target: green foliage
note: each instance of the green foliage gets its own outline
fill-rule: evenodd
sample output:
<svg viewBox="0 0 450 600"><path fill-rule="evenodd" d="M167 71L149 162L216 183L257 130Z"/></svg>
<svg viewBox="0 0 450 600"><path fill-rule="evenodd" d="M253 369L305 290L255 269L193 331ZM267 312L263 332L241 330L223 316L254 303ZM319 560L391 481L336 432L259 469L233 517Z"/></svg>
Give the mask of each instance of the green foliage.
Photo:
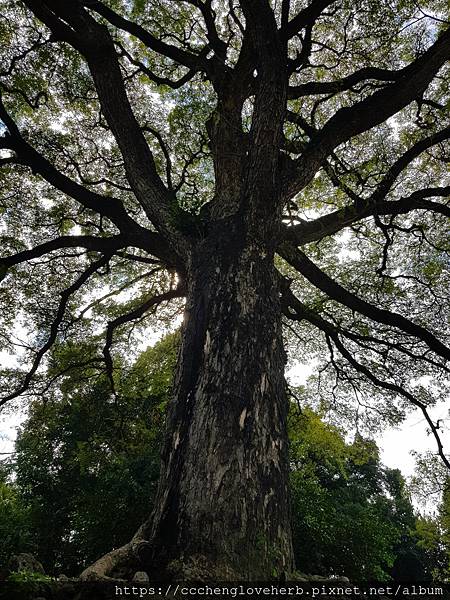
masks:
<svg viewBox="0 0 450 600"><path fill-rule="evenodd" d="M34 583L32 582L41 583L50 583L55 580L51 577L41 573L35 572L20 571L18 572L11 572L8 577L6 581L17 583Z"/></svg>
<svg viewBox="0 0 450 600"><path fill-rule="evenodd" d="M421 516L416 520L414 534L416 545L414 550L417 555L419 551L423 565L425 576L437 581L443 581L447 579L449 574L448 539L445 539L441 518L438 514L437 516Z"/></svg>
<svg viewBox="0 0 450 600"><path fill-rule="evenodd" d="M68 375L61 386L61 396L35 401L17 439L15 468L17 485L29 515L30 534L39 557L48 572L78 573L81 567L107 551L126 542L150 511L159 472L159 455L164 409L170 387L176 353L178 334L172 334L142 354L131 368L122 372L118 384L116 397L112 396L106 376L93 377L89 370L77 370ZM73 359L78 349L72 347L69 353ZM58 359L69 358L62 351Z"/></svg>
<svg viewBox="0 0 450 600"><path fill-rule="evenodd" d="M396 563L404 555L414 551L418 557L414 567L419 565L424 573L426 558L417 543L414 512L406 490L405 483L399 471L384 468L379 461L378 450L374 442L357 437L353 443L347 443L342 432L334 426L326 423L313 411L306 409L300 415L292 413L290 422L294 544L297 566L300 571L310 573L344 575L356 579L373 579L384 580L397 576ZM412 578L415 572L409 569L408 576Z"/></svg>
<svg viewBox="0 0 450 600"><path fill-rule="evenodd" d="M11 572L5 582L1 583L3 587L2 591L7 594L9 600L33 600L38 597L47 597L48 594L52 594L51 587L54 583L55 579L44 574L36 572L21 571L19 572Z"/></svg>
<svg viewBox="0 0 450 600"><path fill-rule="evenodd" d="M16 484L7 481L6 472L0 471L0 571L6 568L9 557L13 554L32 551L34 548L32 541L32 536L30 530L30 510L22 500L19 488Z"/></svg>
<svg viewBox="0 0 450 600"><path fill-rule="evenodd" d="M438 518L441 536L440 547L442 554L442 549L444 555L440 572L440 575L448 579L450 576L450 479L447 475L442 501L439 510Z"/></svg>

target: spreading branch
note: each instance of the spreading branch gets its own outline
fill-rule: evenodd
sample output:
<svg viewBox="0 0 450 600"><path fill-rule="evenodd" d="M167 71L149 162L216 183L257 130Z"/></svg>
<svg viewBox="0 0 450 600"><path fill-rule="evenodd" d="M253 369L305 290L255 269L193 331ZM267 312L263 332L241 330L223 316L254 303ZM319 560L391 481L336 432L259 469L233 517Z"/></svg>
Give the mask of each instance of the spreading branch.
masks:
<svg viewBox="0 0 450 600"><path fill-rule="evenodd" d="M85 0L82 4L91 10L94 11L105 19L112 25L121 30L126 32L142 42L149 49L174 61L174 62L196 71L202 68L207 69L207 62L203 53L196 55L178 47L167 43L157 38L142 26L121 16L112 9L98 0Z"/></svg>
<svg viewBox="0 0 450 600"><path fill-rule="evenodd" d="M8 129L8 134L0 137L0 148L4 148L15 152L19 163L30 167L33 173L38 174L51 185L76 201L84 207L110 220L122 233L129 241L129 245L142 248L164 261L170 266L180 265L180 260L162 236L143 227L130 217L123 204L119 199L109 196L103 196L83 186L62 173L25 140L16 124L7 111L0 97L0 118ZM8 164L15 158L11 158Z"/></svg>
<svg viewBox="0 0 450 600"><path fill-rule="evenodd" d="M158 174L153 156L134 114L127 96L115 46L108 29L99 23L78 3L70 2L62 4L53 0L44 3L52 8L52 18L48 16L40 0L25 0L25 4L59 37L70 44L83 55L86 60L93 78L103 113L121 151L128 180L136 197L151 222L182 255L186 255L189 243L173 223L171 208L176 200L165 186ZM66 34L64 23L70 24L70 34ZM90 8L100 8L95 1ZM55 18L61 25L55 25Z"/></svg>
<svg viewBox="0 0 450 600"><path fill-rule="evenodd" d="M401 173L417 158L425 151L438 144L450 138L450 127L447 127L417 142L399 157L389 169L372 194L367 198L360 197L349 188L343 184L331 173L333 183L343 189L353 202L353 204L308 222L303 222L297 225L285 229L286 238L300 245L321 239L326 236L331 235L352 224L369 216L388 214L403 214L416 209L430 210L448 216L450 211L445 205L429 202L424 199L436 196L446 197L449 193L449 187L431 187L419 190L397 201L385 201L386 197ZM324 167L329 172L328 164Z"/></svg>
<svg viewBox="0 0 450 600"><path fill-rule="evenodd" d="M446 360L450 360L450 349L425 328L411 321L400 314L379 308L351 293L320 269L300 250L286 243L278 249L281 256L311 283L329 297L353 311L359 312L377 323L381 323L402 331L408 335L416 337L426 344L431 350Z"/></svg>
<svg viewBox="0 0 450 600"><path fill-rule="evenodd" d="M371 67L365 67L345 77L332 81L323 81L309 82L295 86L290 86L288 90L288 99L296 99L307 96L316 95L335 94L352 89L357 84L371 80L387 82L393 82L405 75L405 69L394 70Z"/></svg>
<svg viewBox="0 0 450 600"><path fill-rule="evenodd" d="M352 366L354 370L363 375L373 384L379 388L395 394L408 400L410 404L420 409L425 419L436 442L439 455L448 469L450 469L450 462L446 454L440 437L439 422L435 424L429 414L427 405L416 397L402 386L381 379L370 369L357 360L354 356L345 346L339 338L339 333L333 325L306 307L292 292L287 286L284 286L282 302L283 310L286 317L291 320L300 321L305 320L325 333L327 337L333 341L336 347L347 362Z"/></svg>
<svg viewBox="0 0 450 600"><path fill-rule="evenodd" d="M110 254L119 249L128 246L131 241L123 235L113 236L109 238L98 238L94 236L84 235L86 236L63 236L49 241L24 251L15 254L0 258L0 269L8 269L13 266L23 263L42 256L59 249L80 247L106 254Z"/></svg>
<svg viewBox="0 0 450 600"><path fill-rule="evenodd" d="M315 23L325 10L329 6L333 4L336 0L313 0L309 5L298 13L292 20L288 22L286 26L281 28L280 35L281 38L286 40L295 36L302 30Z"/></svg>
<svg viewBox="0 0 450 600"><path fill-rule="evenodd" d="M283 227L285 239L293 242L297 245L304 245L311 242L317 241L334 234L351 225L368 217L376 215L396 215L407 214L414 210L424 210L450 218L450 206L438 202L434 202L426 199L434 197L450 197L450 186L444 187L431 187L418 190L407 196L395 201L382 201L375 203L363 202L362 206L352 205L325 215L309 222L305 222L289 227Z"/></svg>
<svg viewBox="0 0 450 600"><path fill-rule="evenodd" d="M302 154L297 160L287 162L284 187L287 199L293 197L310 182L325 160L337 146L385 121L422 95L436 74L450 57L450 29L447 29L421 56L408 66L407 75L403 74L398 80L349 107L341 108L330 118L320 130L316 132L306 146Z"/></svg>
<svg viewBox="0 0 450 600"><path fill-rule="evenodd" d="M197 8L202 15L206 28L208 41L211 48L222 62L225 60L228 46L219 36L216 25L214 12L212 8L212 0L183 0L187 3ZM176 2L179 0L171 0Z"/></svg>
<svg viewBox="0 0 450 600"><path fill-rule="evenodd" d="M108 322L105 343L103 351L107 372L111 383L112 389L114 389L113 372L113 360L110 352L113 341L113 336L116 329L124 324L132 322L141 318L152 308L157 308L163 302L184 296L184 291L182 287L178 287L165 292L151 297L133 310L125 314L121 315L112 321Z"/></svg>
<svg viewBox="0 0 450 600"><path fill-rule="evenodd" d="M45 355L51 348L56 341L59 329L64 317L68 303L71 298L100 268L108 263L110 256L106 255L92 263L86 268L72 285L67 288L61 293L58 308L54 319L50 328L50 332L46 342L36 353L30 369L25 376L21 385L14 391L0 399L0 406L26 392Z"/></svg>

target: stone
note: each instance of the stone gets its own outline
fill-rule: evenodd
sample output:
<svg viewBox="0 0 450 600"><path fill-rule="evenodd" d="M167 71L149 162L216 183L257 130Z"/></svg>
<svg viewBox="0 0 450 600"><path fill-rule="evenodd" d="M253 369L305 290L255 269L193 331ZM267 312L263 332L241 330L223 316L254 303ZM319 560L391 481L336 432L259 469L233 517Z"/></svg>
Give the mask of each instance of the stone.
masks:
<svg viewBox="0 0 450 600"><path fill-rule="evenodd" d="M139 571L134 574L134 575L132 579L133 582L146 583L150 581L147 573L143 571Z"/></svg>
<svg viewBox="0 0 450 600"><path fill-rule="evenodd" d="M43 566L32 554L28 553L21 553L13 556L11 558L8 565L11 572L29 572L45 574Z"/></svg>

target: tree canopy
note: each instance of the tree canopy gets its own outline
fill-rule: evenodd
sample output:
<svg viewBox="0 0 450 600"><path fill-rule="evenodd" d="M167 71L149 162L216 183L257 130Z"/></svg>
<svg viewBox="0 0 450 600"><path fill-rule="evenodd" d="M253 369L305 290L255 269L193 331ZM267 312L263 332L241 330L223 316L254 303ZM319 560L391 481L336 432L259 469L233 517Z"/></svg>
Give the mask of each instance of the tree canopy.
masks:
<svg viewBox="0 0 450 600"><path fill-rule="evenodd" d="M2 5L1 139L2 153L2 338L7 349L22 348L31 367L22 373L4 369L3 402L22 394L38 379L39 365L56 339L72 336L76 339L106 326L106 342L97 335L99 352L88 359L111 369L111 345L119 349L117 332L140 323L157 310L167 314L169 301L182 297L185 245L198 243L213 219L233 211L214 191L230 165L237 169L230 187L245 162L255 120L270 58L254 39L276 26L287 61L287 108L276 152L284 206L277 243L278 269L293 282L284 290L284 312L292 335L306 342L307 351L321 355L321 395L328 404L351 391L363 413L378 389L386 399L377 409L393 418L392 400L396 398L399 413L410 402L424 411L444 389L447 332L448 240L446 227L448 186L448 68L449 45L445 2L334 2L330 1L265 3L259 12L251 2L90 2L7 2ZM26 342L11 335L15 313L29 336ZM436 437L440 424L427 422Z"/></svg>

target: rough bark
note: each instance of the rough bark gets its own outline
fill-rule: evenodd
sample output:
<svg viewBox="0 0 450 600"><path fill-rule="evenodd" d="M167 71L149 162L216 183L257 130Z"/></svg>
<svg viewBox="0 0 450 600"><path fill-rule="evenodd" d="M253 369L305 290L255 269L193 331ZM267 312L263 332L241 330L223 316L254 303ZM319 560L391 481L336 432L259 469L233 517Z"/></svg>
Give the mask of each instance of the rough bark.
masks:
<svg viewBox="0 0 450 600"><path fill-rule="evenodd" d="M177 373L174 398L169 411L162 473L154 516L144 535L152 543L151 561L154 569L159 560L162 568L177 558L173 571L181 570L201 556L208 557L210 576L249 578L267 577L291 570L293 566L288 493L287 410L284 377L285 354L282 345L279 294L271 255L252 244L242 244L242 235L236 230L236 242L229 251L231 223L226 236L224 230L215 232L192 257L182 345Z"/></svg>

